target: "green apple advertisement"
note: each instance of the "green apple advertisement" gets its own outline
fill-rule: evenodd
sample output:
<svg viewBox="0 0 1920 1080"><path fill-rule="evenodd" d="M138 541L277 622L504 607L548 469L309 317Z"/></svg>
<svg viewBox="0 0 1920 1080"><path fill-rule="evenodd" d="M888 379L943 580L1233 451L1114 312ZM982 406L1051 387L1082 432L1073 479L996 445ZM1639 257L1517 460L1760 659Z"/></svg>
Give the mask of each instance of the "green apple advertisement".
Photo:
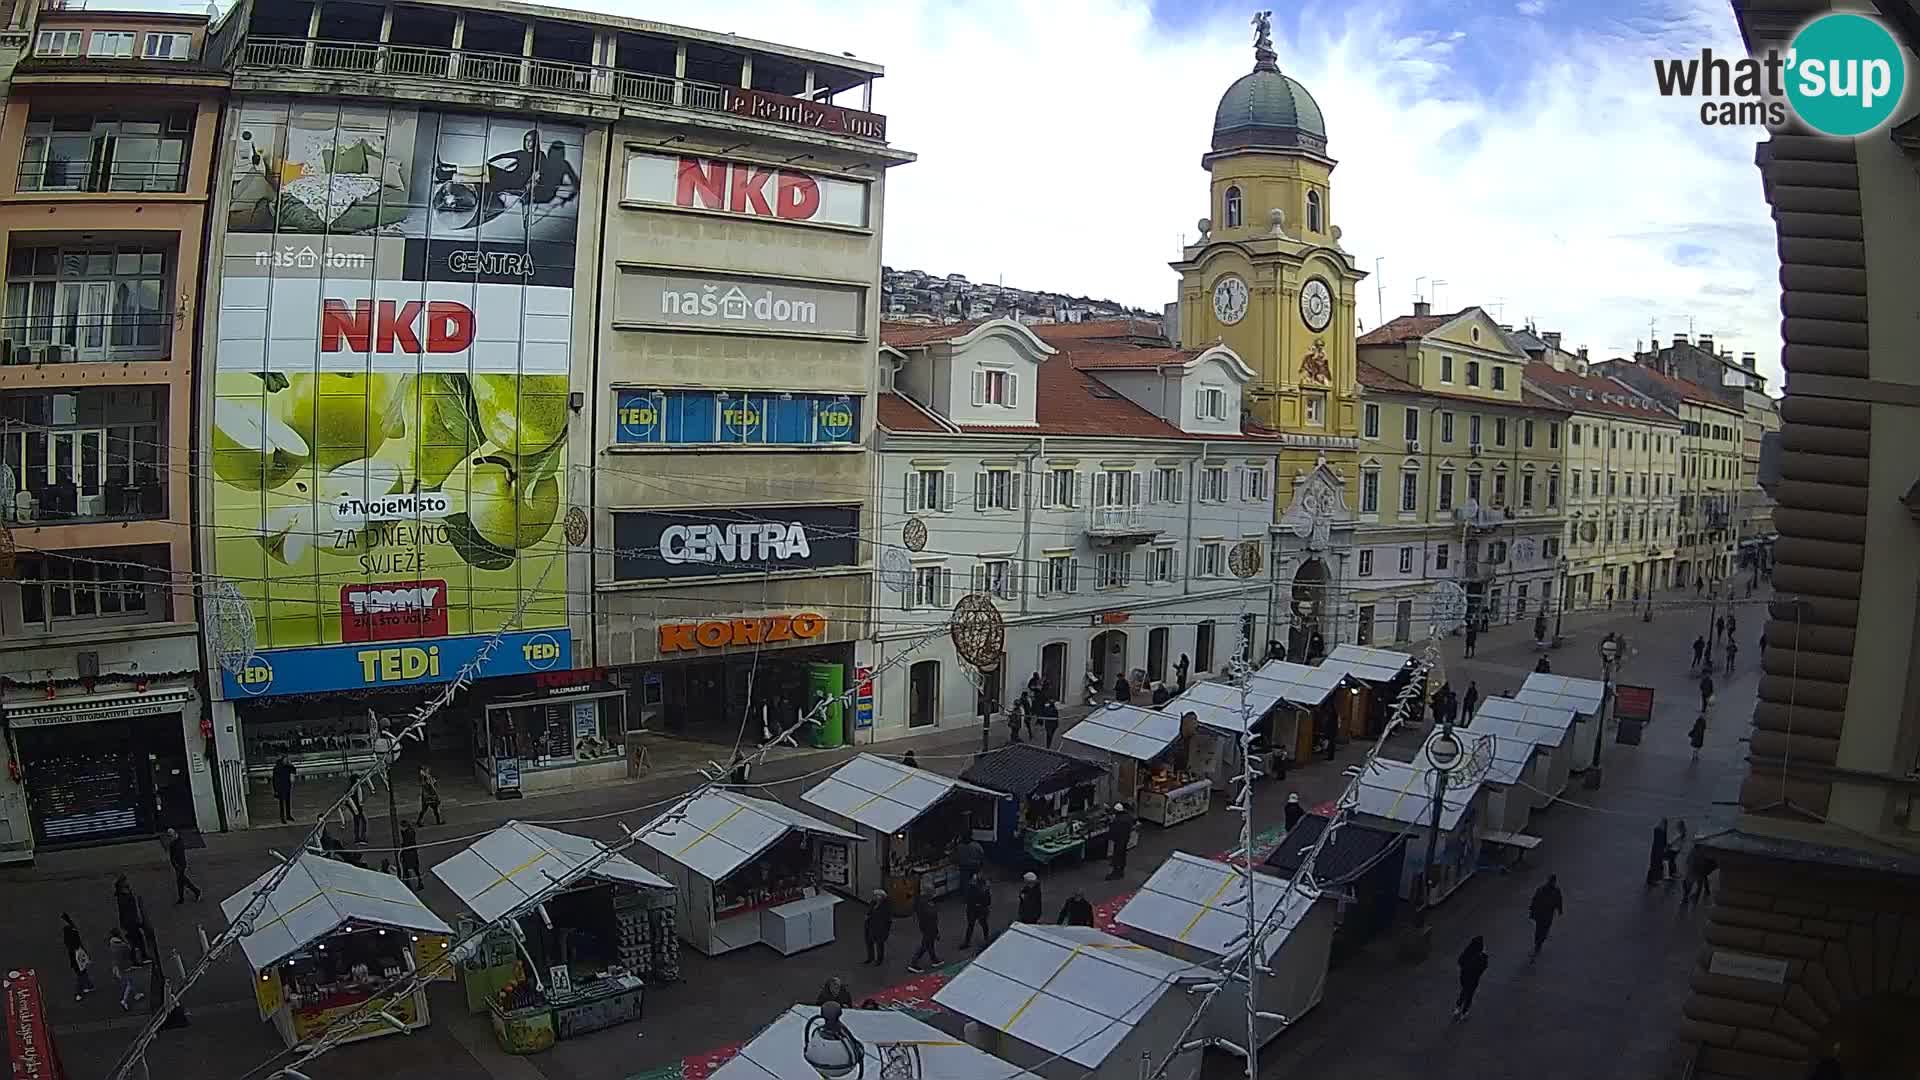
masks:
<svg viewBox="0 0 1920 1080"><path fill-rule="evenodd" d="M580 128L528 120L343 103L241 102L233 139L207 454L213 477L214 569L247 597L256 621L257 656L241 672L224 674L229 699L449 681L495 632L509 631L481 675L511 674L571 666L563 517L566 509L573 284L583 144Z"/></svg>

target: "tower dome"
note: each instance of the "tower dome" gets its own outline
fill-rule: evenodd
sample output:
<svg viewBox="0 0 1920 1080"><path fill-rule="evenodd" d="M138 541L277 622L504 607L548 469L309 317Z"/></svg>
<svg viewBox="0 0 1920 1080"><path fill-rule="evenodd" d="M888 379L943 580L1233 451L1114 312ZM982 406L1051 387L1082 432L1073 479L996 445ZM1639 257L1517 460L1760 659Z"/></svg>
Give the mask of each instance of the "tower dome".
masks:
<svg viewBox="0 0 1920 1080"><path fill-rule="evenodd" d="M1326 147L1325 119L1319 107L1302 83L1280 72L1265 18L1256 18L1255 69L1235 81L1223 95L1216 110L1212 141L1213 151L1244 149L1301 149L1323 154Z"/></svg>

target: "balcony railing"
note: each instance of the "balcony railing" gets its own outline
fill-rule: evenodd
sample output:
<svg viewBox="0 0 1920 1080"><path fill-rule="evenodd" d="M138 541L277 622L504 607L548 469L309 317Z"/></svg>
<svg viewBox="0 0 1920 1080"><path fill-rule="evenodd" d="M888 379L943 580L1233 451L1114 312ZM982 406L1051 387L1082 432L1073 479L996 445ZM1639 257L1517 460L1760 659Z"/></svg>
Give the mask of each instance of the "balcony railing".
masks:
<svg viewBox="0 0 1920 1080"><path fill-rule="evenodd" d="M186 163L119 163L104 167L93 167L82 161L29 161L22 163L16 178L16 192L74 193L180 193L186 190L187 172Z"/></svg>
<svg viewBox="0 0 1920 1080"><path fill-rule="evenodd" d="M35 315L0 319L0 365L16 366L55 363L122 363L164 359L170 351L174 315L168 311L118 315L76 313Z"/></svg>
<svg viewBox="0 0 1920 1080"><path fill-rule="evenodd" d="M639 104L762 117L816 131L885 143L885 117L837 106L671 76L619 71L605 67L457 49L390 44L251 37L244 43L242 67L313 71L442 81L494 88L505 86Z"/></svg>
<svg viewBox="0 0 1920 1080"><path fill-rule="evenodd" d="M84 491L72 483L29 485L0 504L0 515L8 524L20 526L40 526L151 519L165 516L167 509L164 486L158 483L97 485L90 491Z"/></svg>

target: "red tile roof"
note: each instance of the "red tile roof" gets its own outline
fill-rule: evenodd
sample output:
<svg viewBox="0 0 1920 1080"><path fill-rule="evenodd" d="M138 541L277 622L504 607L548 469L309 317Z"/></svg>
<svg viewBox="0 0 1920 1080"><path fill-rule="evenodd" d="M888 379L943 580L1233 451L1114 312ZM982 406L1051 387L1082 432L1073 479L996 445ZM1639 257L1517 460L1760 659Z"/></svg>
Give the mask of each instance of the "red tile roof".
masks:
<svg viewBox="0 0 1920 1080"><path fill-rule="evenodd" d="M1436 398L1454 402L1491 407L1521 407L1550 410L1564 413L1571 411L1558 400L1532 390L1522 382L1521 400L1515 402L1489 398L1455 391L1422 389L1364 361L1359 361L1356 368L1357 380L1363 387L1378 391Z"/></svg>
<svg viewBox="0 0 1920 1080"><path fill-rule="evenodd" d="M1137 317L1083 321L1076 323L1046 323L1034 324L1029 327L1036 335L1049 342L1139 338L1162 339L1162 334L1158 320Z"/></svg>
<svg viewBox="0 0 1920 1080"><path fill-rule="evenodd" d="M902 349L951 340L963 336L983 324L984 320L942 324L934 324L899 322L883 322L881 329L882 343Z"/></svg>
<svg viewBox="0 0 1920 1080"><path fill-rule="evenodd" d="M1357 380L1362 386L1379 390L1416 395L1424 392L1417 387L1408 383L1373 365L1360 360L1356 368Z"/></svg>
<svg viewBox="0 0 1920 1080"><path fill-rule="evenodd" d="M1358 337L1356 345L1377 345L1398 343L1427 336L1466 312L1460 311L1455 313L1422 316L1410 315L1400 316Z"/></svg>
<svg viewBox="0 0 1920 1080"><path fill-rule="evenodd" d="M877 411L876 420L880 427L893 432L935 434L950 431L949 427L908 399L898 393L884 392L876 396Z"/></svg>
<svg viewBox="0 0 1920 1080"><path fill-rule="evenodd" d="M1204 350L1184 350L1165 347L1146 347L1123 343L1082 341L1078 343L1050 342L1073 366L1082 369L1109 368L1154 368L1166 365L1186 363L1199 355Z"/></svg>
<svg viewBox="0 0 1920 1080"><path fill-rule="evenodd" d="M1523 379L1533 384L1535 390L1578 412L1601 413L1642 420L1678 422L1663 409L1647 405L1639 392L1609 378L1558 370L1545 362L1537 361L1525 365Z"/></svg>
<svg viewBox="0 0 1920 1080"><path fill-rule="evenodd" d="M1061 354L1040 364L1035 395L1037 430L1044 434L1191 439L1189 435L1097 381L1095 377L1078 369ZM1001 430L990 427L967 425L969 431Z"/></svg>
<svg viewBox="0 0 1920 1080"><path fill-rule="evenodd" d="M1647 364L1640 364L1622 358L1604 362L1600 366L1602 373L1613 371L1613 364L1632 368L1655 384L1684 399L1734 412L1741 410L1715 395L1708 389L1694 382L1666 374Z"/></svg>

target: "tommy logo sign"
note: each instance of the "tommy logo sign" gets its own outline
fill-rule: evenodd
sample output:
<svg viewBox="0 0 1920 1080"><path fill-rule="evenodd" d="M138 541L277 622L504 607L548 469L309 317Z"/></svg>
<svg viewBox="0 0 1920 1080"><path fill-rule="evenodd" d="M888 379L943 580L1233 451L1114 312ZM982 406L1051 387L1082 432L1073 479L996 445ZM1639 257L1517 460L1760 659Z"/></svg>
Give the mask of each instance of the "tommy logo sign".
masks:
<svg viewBox="0 0 1920 1080"><path fill-rule="evenodd" d="M340 597L342 641L352 642L399 640L445 636L448 629L447 584L443 579L342 586Z"/></svg>
<svg viewBox="0 0 1920 1080"><path fill-rule="evenodd" d="M662 624L659 628L659 651L663 654L675 652L719 649L734 645L761 645L813 640L825 635L827 618L815 612L687 623Z"/></svg>
<svg viewBox="0 0 1920 1080"><path fill-rule="evenodd" d="M475 314L469 306L452 301L355 300L350 308L344 300L323 299L320 324L320 348L321 352L436 353L462 352L472 346L475 334Z"/></svg>

